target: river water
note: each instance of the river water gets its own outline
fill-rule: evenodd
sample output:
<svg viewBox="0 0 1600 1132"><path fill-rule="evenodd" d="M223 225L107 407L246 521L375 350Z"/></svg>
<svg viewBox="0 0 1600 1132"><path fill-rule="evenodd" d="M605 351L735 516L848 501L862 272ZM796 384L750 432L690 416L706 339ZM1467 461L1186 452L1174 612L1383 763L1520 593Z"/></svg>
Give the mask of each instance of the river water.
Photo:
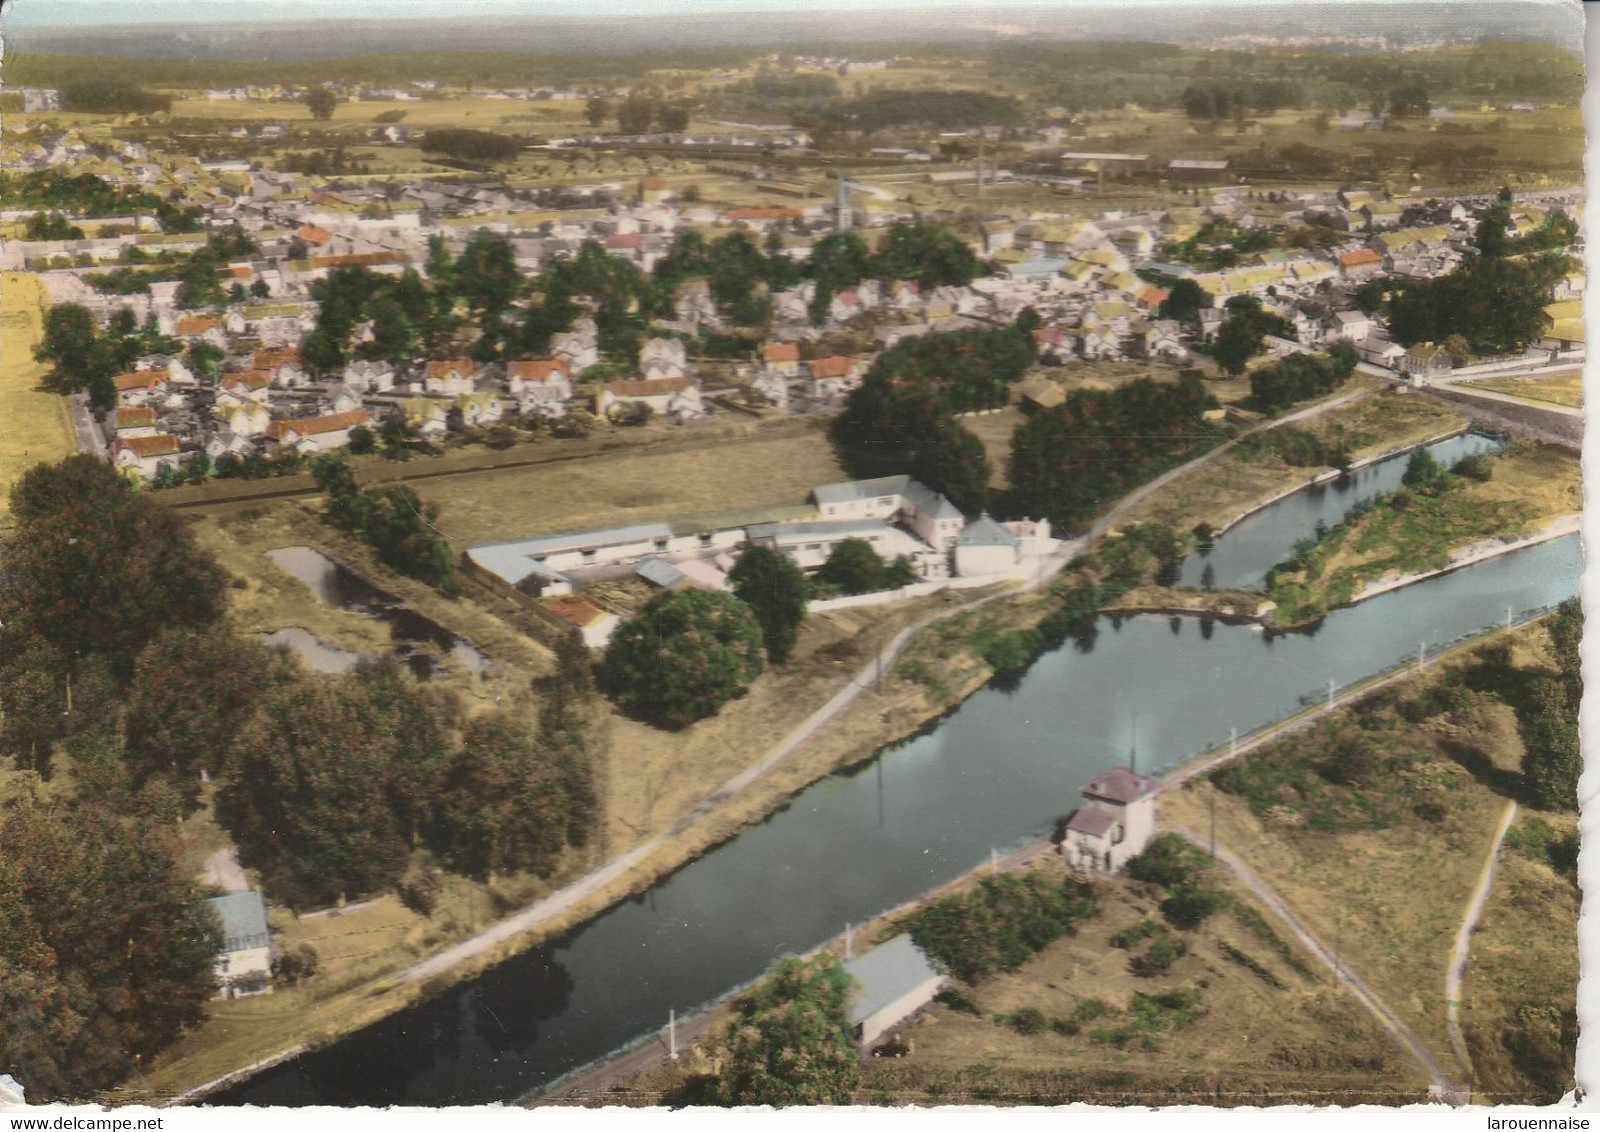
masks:
<svg viewBox="0 0 1600 1132"><path fill-rule="evenodd" d="M1409 455L1378 461L1333 480L1311 486L1253 514L1228 529L1208 554L1192 553L1183 564L1177 586L1199 589L1208 564L1214 575L1212 584L1219 589L1263 589L1268 570L1290 557L1295 543L1313 534L1318 522L1332 528L1356 504L1399 489ZM1497 453L1505 448L1505 442L1474 432L1426 445L1426 449L1446 469L1465 456Z"/></svg>
<svg viewBox="0 0 1600 1132"><path fill-rule="evenodd" d="M803 951L980 864L990 852L1043 834L1076 806L1079 788L1096 774L1135 755L1138 768L1157 774L1205 748L1289 715L1326 693L1328 680L1347 685L1477 630L1574 595L1582 563L1578 537L1570 536L1503 556L1334 612L1313 633L1270 636L1252 628L1157 616L1100 620L1096 634L1043 656L1008 690L992 686L979 692L929 732L801 792L783 810L669 877L653 890L422 1005L403 1011L325 1049L294 1059L210 1100L214 1104L449 1105L511 1101L665 1024L669 1008L682 1013L756 977L780 956ZM1225 534L1213 556L1228 550Z"/></svg>

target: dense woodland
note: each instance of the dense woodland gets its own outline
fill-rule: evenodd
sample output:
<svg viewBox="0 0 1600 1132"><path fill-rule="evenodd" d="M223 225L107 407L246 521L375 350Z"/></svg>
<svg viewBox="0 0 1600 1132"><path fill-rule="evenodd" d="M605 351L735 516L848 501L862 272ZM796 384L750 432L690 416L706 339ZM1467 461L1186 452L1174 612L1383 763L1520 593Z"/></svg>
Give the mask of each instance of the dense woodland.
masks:
<svg viewBox="0 0 1600 1132"><path fill-rule="evenodd" d="M402 667L383 663L329 680L233 631L224 617L227 578L171 511L134 490L104 462L82 455L29 470L12 491L15 534L0 544L0 745L19 767L71 782L65 801L20 801L0 821L0 991L8 1024L0 1029L0 1068L25 1078L33 1098L85 1097L118 1082L199 1018L212 990L219 928L178 860L174 823L210 803L206 780L216 783L216 815L275 902L306 908L393 889L426 914L442 868L489 881L512 870L546 874L587 842L597 817L595 695L587 650L573 638L559 648L557 671L520 700L468 718L451 692L419 683Z"/></svg>

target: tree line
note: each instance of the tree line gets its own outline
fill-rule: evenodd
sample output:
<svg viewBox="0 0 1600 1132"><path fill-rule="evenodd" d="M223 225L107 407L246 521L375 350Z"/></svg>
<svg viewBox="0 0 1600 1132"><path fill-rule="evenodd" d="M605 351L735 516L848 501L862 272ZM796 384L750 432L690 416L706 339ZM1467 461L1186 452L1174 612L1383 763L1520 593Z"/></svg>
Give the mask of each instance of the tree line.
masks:
<svg viewBox="0 0 1600 1132"><path fill-rule="evenodd" d="M1059 530L1078 530L1112 499L1222 442L1230 430L1205 420L1203 414L1215 406L1215 398L1206 390L1197 371L1184 370L1175 383L1161 383L1143 377L1110 391L1084 390L1072 391L1060 405L1034 414L1015 431L1010 463L1010 488L1001 506L1006 513L1048 518Z"/></svg>
<svg viewBox="0 0 1600 1132"><path fill-rule="evenodd" d="M586 843L597 817L595 695L587 650L573 638L558 647L556 672L504 706L466 718L450 692L420 684L397 664L381 663L333 680L311 674L289 658L235 632L225 619L227 576L173 512L134 491L103 461L81 455L28 470L11 492L15 534L0 544L0 746L20 766L48 780L66 772L72 790L49 801L21 801L0 823L0 1071L15 1073L39 1099L85 1098L118 1082L201 1018L213 990L220 929L180 861L173 825L205 804L204 780L218 781L217 815L274 900L301 907L405 886L419 908L429 901L428 862L488 880L513 869L545 873Z"/></svg>

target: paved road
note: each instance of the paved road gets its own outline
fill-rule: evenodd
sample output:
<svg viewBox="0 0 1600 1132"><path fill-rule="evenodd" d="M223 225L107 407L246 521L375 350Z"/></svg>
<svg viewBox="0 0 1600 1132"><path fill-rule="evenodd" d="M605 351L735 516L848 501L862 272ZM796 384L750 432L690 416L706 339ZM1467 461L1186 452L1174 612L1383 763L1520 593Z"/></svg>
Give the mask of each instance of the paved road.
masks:
<svg viewBox="0 0 1600 1132"><path fill-rule="evenodd" d="M1472 1064L1459 1023L1459 1003L1460 987L1469 958L1471 936L1480 920L1492 885L1504 839L1518 811L1517 802L1508 803L1502 816L1457 932L1445 978L1445 990L1450 1038L1459 1063L1470 1081L1473 1075Z"/></svg>
<svg viewBox="0 0 1600 1132"><path fill-rule="evenodd" d="M1215 847L1216 859L1226 865L1293 933L1334 975L1337 981L1346 986L1389 1034L1427 1073L1432 1082L1431 1092L1452 1106L1468 1103L1470 1091L1448 1077L1430 1050L1394 1013L1391 1008L1339 959L1336 955L1305 928L1275 891L1240 860L1220 844ZM1208 848L1207 843L1187 829L1175 827L1171 830L1203 851Z"/></svg>

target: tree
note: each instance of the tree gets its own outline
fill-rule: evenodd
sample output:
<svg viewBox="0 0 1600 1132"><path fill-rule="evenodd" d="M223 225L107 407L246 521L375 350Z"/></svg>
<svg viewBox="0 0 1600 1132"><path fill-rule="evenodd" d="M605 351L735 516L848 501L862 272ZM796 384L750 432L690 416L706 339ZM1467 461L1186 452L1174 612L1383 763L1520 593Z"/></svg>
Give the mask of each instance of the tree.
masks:
<svg viewBox="0 0 1600 1132"><path fill-rule="evenodd" d="M1180 279L1173 282L1159 308L1159 316L1164 319L1173 319L1192 324L1197 321L1200 311L1211 306L1210 296L1191 279Z"/></svg>
<svg viewBox="0 0 1600 1132"><path fill-rule="evenodd" d="M592 96L586 100L585 107L586 119L590 128L599 128L610 115L612 109L610 103L604 99L597 96Z"/></svg>
<svg viewBox="0 0 1600 1132"><path fill-rule="evenodd" d="M788 959L779 964L766 981L739 1002L727 1042L727 1063L712 1090L716 1103L729 1106L841 1105L851 1103L861 1076L860 1059L853 1040L848 1011L854 982L835 956L825 952L810 959Z"/></svg>
<svg viewBox="0 0 1600 1132"><path fill-rule="evenodd" d="M1465 337L1458 333L1448 336L1442 343L1443 348L1450 354L1453 365L1457 368L1463 367L1470 364L1472 357L1470 347Z"/></svg>
<svg viewBox="0 0 1600 1132"><path fill-rule="evenodd" d="M1571 812L1577 804L1577 785L1583 763L1579 745L1578 712L1583 693L1579 645L1582 634L1582 612L1577 599L1568 599L1550 621L1551 644L1559 667L1556 675L1533 678L1518 709L1519 730L1524 744L1523 774L1527 785L1541 808Z"/></svg>
<svg viewBox="0 0 1600 1132"><path fill-rule="evenodd" d="M661 131L669 133L681 133L687 130L690 116L687 108L680 105L671 105L663 104L656 109L656 122Z"/></svg>
<svg viewBox="0 0 1600 1132"><path fill-rule="evenodd" d="M1497 204L1488 210L1477 226L1474 241L1482 260L1493 260L1501 258L1507 254L1511 242L1507 230L1510 220L1509 212L1505 204Z"/></svg>
<svg viewBox="0 0 1600 1132"><path fill-rule="evenodd" d="M215 621L223 610L224 575L212 557L198 547L178 514L143 495L137 495L108 463L81 453L54 464L31 467L11 490L15 534L0 544L0 571L7 579L0 591L0 619L5 639L39 638L71 658L97 652L125 672L143 646L167 629L204 626Z"/></svg>
<svg viewBox="0 0 1600 1132"><path fill-rule="evenodd" d="M0 1018L0 1067L23 1072L33 1101L84 1099L119 1082L136 1066L200 1022L215 987L214 962L222 943L220 923L180 865L177 838L150 820L117 817L101 806L87 801L66 812L35 803L16 807L0 824Z"/></svg>
<svg viewBox="0 0 1600 1132"><path fill-rule="evenodd" d="M1402 484L1409 488L1425 488L1439 481L1444 476L1444 471L1432 454L1425 449L1419 448L1411 454L1402 477Z"/></svg>
<svg viewBox="0 0 1600 1132"><path fill-rule="evenodd" d="M238 842L243 862L262 871L266 886L294 907L313 907L390 888L405 870L409 846L407 823L397 814L390 788L396 765L396 721L376 706L360 675L330 679L305 676L268 687L250 718L240 726L231 749L217 805L218 818Z"/></svg>
<svg viewBox="0 0 1600 1132"><path fill-rule="evenodd" d="M220 374L221 364L226 357L226 351L211 341L196 341L187 349L185 357L190 370L205 384L215 384Z"/></svg>
<svg viewBox="0 0 1600 1132"><path fill-rule="evenodd" d="M94 316L85 308L76 304L65 303L52 306L45 317L42 338L33 355L37 361L54 363L54 378L51 388L64 392L70 392L82 388L88 376L91 353L97 337Z"/></svg>
<svg viewBox="0 0 1600 1132"><path fill-rule="evenodd" d="M734 594L751 608L760 626L769 661L775 665L783 665L792 653L800 624L806 615L803 574L790 558L769 548L757 546L745 551L727 576Z"/></svg>
<svg viewBox="0 0 1600 1132"><path fill-rule="evenodd" d="M326 121L332 118L339 101L338 97L333 91L326 87L318 87L307 94L305 99L309 112L314 120Z"/></svg>
<svg viewBox="0 0 1600 1132"><path fill-rule="evenodd" d="M603 681L614 700L625 710L675 729L713 714L743 690L762 671L761 628L750 608L731 595L707 593L692 587L658 595L615 632L603 662Z"/></svg>
<svg viewBox="0 0 1600 1132"><path fill-rule="evenodd" d="M624 135L634 135L646 133L655 117L655 106L652 100L640 94L634 93L618 104L616 112L619 130Z"/></svg>
<svg viewBox="0 0 1600 1132"><path fill-rule="evenodd" d="M845 595L855 595L877 591L883 588L884 563L874 548L865 539L844 539L833 549L823 567L818 570L816 576L818 580L836 588Z"/></svg>
<svg viewBox="0 0 1600 1132"><path fill-rule="evenodd" d="M200 773L219 774L238 721L248 718L272 677L269 652L252 638L239 636L220 626L201 629L171 629L156 637L137 657L128 691L124 725L127 755L137 785L153 776L168 779L191 808L198 803Z"/></svg>
<svg viewBox="0 0 1600 1132"><path fill-rule="evenodd" d="M1218 333L1214 349L1214 357L1218 364L1230 374L1236 376L1243 373L1249 361L1264 349L1264 337L1259 323L1247 313L1237 312L1225 321Z"/></svg>
<svg viewBox="0 0 1600 1132"><path fill-rule="evenodd" d="M440 823L448 860L461 871L493 880L498 873L513 869L529 869L547 874L566 842L566 802L560 770L540 749L531 722L509 711L497 711L470 719L463 732L461 746L448 767L440 805Z"/></svg>
<svg viewBox="0 0 1600 1132"><path fill-rule="evenodd" d="M258 278L250 284L249 292L252 297L260 299L265 299L270 297L271 293L270 287L264 279Z"/></svg>

